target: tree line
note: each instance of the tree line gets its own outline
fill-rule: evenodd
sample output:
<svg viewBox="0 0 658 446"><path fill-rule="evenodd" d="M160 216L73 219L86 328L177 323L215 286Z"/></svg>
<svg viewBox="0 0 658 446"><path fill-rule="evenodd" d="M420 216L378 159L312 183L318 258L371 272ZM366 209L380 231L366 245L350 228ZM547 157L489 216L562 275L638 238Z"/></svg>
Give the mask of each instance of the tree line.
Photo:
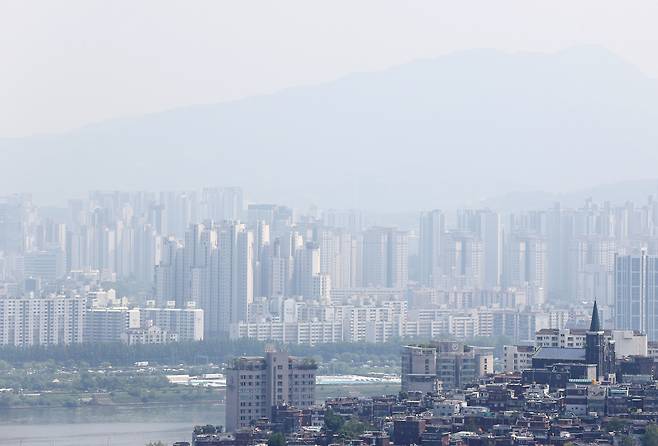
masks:
<svg viewBox="0 0 658 446"><path fill-rule="evenodd" d="M201 341L161 344L127 345L119 342L113 343L87 343L66 345L21 347L5 346L0 349L0 360L12 365L20 365L32 362L54 361L58 363L86 363L93 367L107 363L117 366L126 366L145 361L156 364L193 364L224 363L237 356L253 356L262 354L267 343L247 339L231 340L210 339ZM296 345L276 346L292 355L314 357L321 362L327 362L340 355L354 355L355 358L372 357L387 355L399 356L400 342L382 344L350 343L322 344L314 346Z"/></svg>

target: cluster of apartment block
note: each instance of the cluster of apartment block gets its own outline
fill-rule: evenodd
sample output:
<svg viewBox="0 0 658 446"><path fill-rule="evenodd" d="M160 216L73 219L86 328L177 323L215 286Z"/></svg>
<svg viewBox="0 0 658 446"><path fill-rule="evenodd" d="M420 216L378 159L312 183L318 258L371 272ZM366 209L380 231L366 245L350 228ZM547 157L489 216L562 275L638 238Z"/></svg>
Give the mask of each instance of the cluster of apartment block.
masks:
<svg viewBox="0 0 658 446"><path fill-rule="evenodd" d="M568 352L574 349L581 349L586 346L587 334L587 329L542 329L537 331L534 343L522 345L503 345L503 371L516 373L531 368L533 358L540 348L561 348ZM641 332L632 330L604 330L606 341L614 344L617 357L658 357L658 349L649 347L653 344L648 342L647 335Z"/></svg>
<svg viewBox="0 0 658 446"><path fill-rule="evenodd" d="M231 339L248 338L264 341L311 345L336 342L360 342L381 343L401 338L428 339L451 337L458 339L505 336L517 342L532 340L536 331L546 328L563 328L567 321L578 317L573 310L557 310L539 311L524 307L481 306L472 308L458 308L445 306L419 307L407 298L398 296L372 298L334 299L330 303L290 298L256 300L249 308L247 320L231 324L229 334Z"/></svg>
<svg viewBox="0 0 658 446"><path fill-rule="evenodd" d="M434 393L446 389L458 389L470 384L476 383L481 378L494 373L494 363L493 348L464 345L460 342L444 341L418 345L408 345L403 348L401 356L401 387L403 392L411 392Z"/></svg>
<svg viewBox="0 0 658 446"><path fill-rule="evenodd" d="M127 306L90 306L86 296L49 295L42 297L0 298L0 345L23 347L38 345L42 346L102 342L123 342L128 344L197 341L203 339L203 310L191 306L187 308L157 308L152 306L131 308Z"/></svg>

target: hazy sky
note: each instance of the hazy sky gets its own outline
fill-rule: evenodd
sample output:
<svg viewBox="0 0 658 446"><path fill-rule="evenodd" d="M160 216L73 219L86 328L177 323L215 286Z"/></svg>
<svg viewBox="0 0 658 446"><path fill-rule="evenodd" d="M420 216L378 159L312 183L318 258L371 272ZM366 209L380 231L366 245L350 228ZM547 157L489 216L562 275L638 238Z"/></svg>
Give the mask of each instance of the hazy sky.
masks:
<svg viewBox="0 0 658 446"><path fill-rule="evenodd" d="M623 2L610 0L486 1L280 1L89 1L0 1L0 137L64 131L98 120L146 113L186 105L223 101L272 91L291 86L327 81L354 71L376 70L415 59L437 56L461 49L486 47L512 51L553 51L574 45L591 44L605 46L638 66L649 75L658 78L658 29L655 25L658 3L654 0Z"/></svg>

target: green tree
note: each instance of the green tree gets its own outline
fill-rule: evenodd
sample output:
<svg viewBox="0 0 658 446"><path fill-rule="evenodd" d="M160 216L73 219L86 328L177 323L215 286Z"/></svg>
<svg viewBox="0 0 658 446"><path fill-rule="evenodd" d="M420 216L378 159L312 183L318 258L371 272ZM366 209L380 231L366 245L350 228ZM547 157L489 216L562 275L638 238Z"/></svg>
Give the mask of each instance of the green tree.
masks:
<svg viewBox="0 0 658 446"><path fill-rule="evenodd" d="M328 409L325 413L324 420L324 425L327 432L333 433L337 433L343 426L345 422L343 418L339 415L335 414L332 409Z"/></svg>
<svg viewBox="0 0 658 446"><path fill-rule="evenodd" d="M625 429L626 425L627 427L627 422L618 418L613 418L604 424L604 429L608 432L620 432Z"/></svg>
<svg viewBox="0 0 658 446"><path fill-rule="evenodd" d="M79 388L84 391L88 391L95 390L96 386L96 382L94 378L88 371L83 371L80 373Z"/></svg>
<svg viewBox="0 0 658 446"><path fill-rule="evenodd" d="M645 433L643 437L642 442L643 446L658 446L658 426L655 424L648 424L645 429Z"/></svg>
<svg viewBox="0 0 658 446"><path fill-rule="evenodd" d="M636 442L635 438L629 435L623 435L620 440L620 445L623 446L636 446Z"/></svg>
<svg viewBox="0 0 658 446"><path fill-rule="evenodd" d="M274 432L269 438L267 444L269 446L285 446L286 444L286 440L283 434L278 432Z"/></svg>
<svg viewBox="0 0 658 446"><path fill-rule="evenodd" d="M353 439L357 438L362 435L365 430L365 424L355 419L351 419L344 423L344 424L340 430L339 433L343 436L349 439Z"/></svg>
<svg viewBox="0 0 658 446"><path fill-rule="evenodd" d="M3 393L1 394L0 395L0 408L4 409L5 408L9 408L17 404L18 402L18 398L13 395L9 393Z"/></svg>
<svg viewBox="0 0 658 446"><path fill-rule="evenodd" d="M194 431L195 434L211 434L220 433L224 430L222 426L217 426L210 424L208 424L204 426L195 426Z"/></svg>

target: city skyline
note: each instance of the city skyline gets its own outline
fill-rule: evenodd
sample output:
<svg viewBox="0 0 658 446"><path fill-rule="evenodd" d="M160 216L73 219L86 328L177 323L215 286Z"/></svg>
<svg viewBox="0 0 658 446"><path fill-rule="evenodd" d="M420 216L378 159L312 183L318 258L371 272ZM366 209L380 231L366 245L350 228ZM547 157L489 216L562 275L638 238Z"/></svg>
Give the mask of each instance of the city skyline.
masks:
<svg viewBox="0 0 658 446"><path fill-rule="evenodd" d="M403 227L392 222L371 221L360 210L312 209L307 214L281 204L247 203L242 188L230 187L195 191L150 193L144 192L92 191L85 200L71 199L66 209L39 208L24 194L0 199L0 296L19 308L37 297L85 302L83 312L63 313L59 322L39 322L39 310L21 310L46 332L57 324L79 331L75 341L46 340L42 335L22 341L24 327L17 310L4 314L5 342L21 345L89 342L93 340L166 343L200 336L178 333L165 324L138 315L147 306L193 311L203 324L195 329L205 338L270 340L314 345L329 342L388 342L396 337L427 339L445 335L466 339L481 336L507 336L519 343L533 338L536 331L581 324L584 304L598 301L605 327L646 333L650 341L657 340L650 298L630 316L625 289L618 271L627 257L658 254L658 201L650 197L645 203L616 205L588 200L576 208L564 208L556 204L547 209L509 213L488 209L433 210L415 213L415 221ZM95 294L108 292L115 297L98 300Z"/></svg>
<svg viewBox="0 0 658 446"><path fill-rule="evenodd" d="M331 2L191 0L65 0L61 2L0 1L0 445L123 446L658 446L658 57L658 2L647 0L622 3L611 0L552 1L336 0Z"/></svg>

